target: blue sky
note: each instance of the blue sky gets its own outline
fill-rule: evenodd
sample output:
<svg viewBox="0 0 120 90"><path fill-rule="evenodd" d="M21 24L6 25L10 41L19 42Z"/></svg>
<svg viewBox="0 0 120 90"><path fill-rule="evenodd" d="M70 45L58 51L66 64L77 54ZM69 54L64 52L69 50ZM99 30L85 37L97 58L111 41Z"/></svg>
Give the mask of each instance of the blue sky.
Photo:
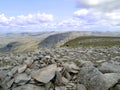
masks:
<svg viewBox="0 0 120 90"><path fill-rule="evenodd" d="M13 1L7 0L1 0L0 5L0 32L22 32L47 31L54 31L52 30L59 31L67 31L71 30L88 31L119 31L120 29L120 4L119 6L120 1L116 0L33 0L11 0Z"/></svg>

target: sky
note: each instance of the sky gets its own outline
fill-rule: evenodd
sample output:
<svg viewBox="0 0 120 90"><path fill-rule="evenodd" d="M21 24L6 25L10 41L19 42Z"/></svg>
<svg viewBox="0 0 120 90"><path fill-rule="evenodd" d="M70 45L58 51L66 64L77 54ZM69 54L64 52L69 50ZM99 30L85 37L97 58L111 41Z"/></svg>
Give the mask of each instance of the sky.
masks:
<svg viewBox="0 0 120 90"><path fill-rule="evenodd" d="M93 31L120 31L120 0L1 0L0 3L0 33L3 32L29 32L48 31Z"/></svg>

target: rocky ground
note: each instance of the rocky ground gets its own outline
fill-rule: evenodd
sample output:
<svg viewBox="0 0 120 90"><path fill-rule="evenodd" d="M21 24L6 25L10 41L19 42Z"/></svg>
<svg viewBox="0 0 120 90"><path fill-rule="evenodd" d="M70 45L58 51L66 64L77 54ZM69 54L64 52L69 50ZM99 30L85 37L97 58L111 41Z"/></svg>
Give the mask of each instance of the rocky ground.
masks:
<svg viewBox="0 0 120 90"><path fill-rule="evenodd" d="M120 47L118 46L115 46L111 47L88 47L70 48L66 47L53 49L41 49L26 53L18 54L13 54L13 53L2 55L0 57L0 90L120 90Z"/></svg>

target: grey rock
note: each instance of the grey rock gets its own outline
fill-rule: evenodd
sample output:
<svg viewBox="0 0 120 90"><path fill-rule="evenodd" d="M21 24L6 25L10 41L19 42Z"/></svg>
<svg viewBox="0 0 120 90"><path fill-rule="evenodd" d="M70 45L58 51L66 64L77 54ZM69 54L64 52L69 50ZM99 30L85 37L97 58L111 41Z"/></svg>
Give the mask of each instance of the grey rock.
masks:
<svg viewBox="0 0 120 90"><path fill-rule="evenodd" d="M54 78L56 70L57 70L57 65L55 64L51 64L53 65L50 65L39 70L32 72L32 74L31 74L33 79L34 79L40 82L47 83L52 79Z"/></svg>
<svg viewBox="0 0 120 90"><path fill-rule="evenodd" d="M80 67L90 67L95 65L90 61L85 61L81 60L80 63Z"/></svg>
<svg viewBox="0 0 120 90"><path fill-rule="evenodd" d="M103 74L96 68L92 66L90 67L88 67L88 64L86 67L82 67L80 71L80 77L79 75L80 81L81 83L85 85L86 89L93 90L107 90L114 86L118 81L119 79L120 81L120 74L118 73L111 73Z"/></svg>
<svg viewBox="0 0 120 90"><path fill-rule="evenodd" d="M72 77L71 76L67 71L64 71L64 77L68 79L69 80L71 80Z"/></svg>
<svg viewBox="0 0 120 90"><path fill-rule="evenodd" d="M32 63L33 65L33 60L27 60L23 62L28 66L26 67L31 67Z"/></svg>
<svg viewBox="0 0 120 90"><path fill-rule="evenodd" d="M22 73L23 72L27 69L27 65L26 64L21 66L18 68L18 73Z"/></svg>
<svg viewBox="0 0 120 90"><path fill-rule="evenodd" d="M120 90L120 84L117 84L114 88L113 90Z"/></svg>
<svg viewBox="0 0 120 90"><path fill-rule="evenodd" d="M70 90L75 90L76 89L76 85L73 83L68 83L66 86L67 89Z"/></svg>
<svg viewBox="0 0 120 90"><path fill-rule="evenodd" d="M25 72L26 73L29 75L31 74L31 69L29 68L27 68Z"/></svg>
<svg viewBox="0 0 120 90"><path fill-rule="evenodd" d="M23 85L12 89L13 90L46 90L45 87L33 85L34 84L25 84L27 85Z"/></svg>
<svg viewBox="0 0 120 90"><path fill-rule="evenodd" d="M61 87L55 87L55 90L66 90L68 89L64 86L59 86Z"/></svg>
<svg viewBox="0 0 120 90"><path fill-rule="evenodd" d="M58 66L57 71L61 72L59 71L62 71L63 67L59 67Z"/></svg>
<svg viewBox="0 0 120 90"><path fill-rule="evenodd" d="M4 79L6 75L6 72L2 71L0 71L0 86L1 86Z"/></svg>
<svg viewBox="0 0 120 90"><path fill-rule="evenodd" d="M83 83L81 84L85 85L86 89L93 90L107 90L107 87L104 85L106 84L104 79L102 78L104 78L103 74L99 71L98 70L98 69L92 66L90 67L86 66L88 67L82 67L80 71L79 77L80 83Z"/></svg>
<svg viewBox="0 0 120 90"><path fill-rule="evenodd" d="M17 66L13 68L10 72L12 75L12 76L17 73L19 67Z"/></svg>
<svg viewBox="0 0 120 90"><path fill-rule="evenodd" d="M58 71L56 71L55 74L55 79L54 77L55 81L56 86L57 85L61 85L62 81L62 76L60 72Z"/></svg>
<svg viewBox="0 0 120 90"><path fill-rule="evenodd" d="M52 58L48 55L44 57L47 59L49 59Z"/></svg>
<svg viewBox="0 0 120 90"><path fill-rule="evenodd" d="M76 90L86 90L85 86L83 84L79 84L78 83L77 88Z"/></svg>
<svg viewBox="0 0 120 90"><path fill-rule="evenodd" d="M12 80L8 81L5 88L7 88L7 89L11 87L14 81L14 79L10 79Z"/></svg>
<svg viewBox="0 0 120 90"><path fill-rule="evenodd" d="M120 65L119 65L112 63L104 62L106 63L104 63L98 68L101 72L106 73L120 73Z"/></svg>
<svg viewBox="0 0 120 90"><path fill-rule="evenodd" d="M49 90L51 86L51 82L45 84L45 89L48 90Z"/></svg>
<svg viewBox="0 0 120 90"><path fill-rule="evenodd" d="M27 82L32 78L25 73L21 73L23 74L19 74L15 77L15 81L14 82L19 85L23 85L27 83Z"/></svg>
<svg viewBox="0 0 120 90"><path fill-rule="evenodd" d="M79 68L75 63L71 62L68 62L64 64L64 66L68 72L77 73L79 72L77 71L81 70Z"/></svg>
<svg viewBox="0 0 120 90"><path fill-rule="evenodd" d="M106 87L107 85L108 89L111 87L112 87L116 84L117 84L120 79L120 73L108 73L103 75L106 77L104 78L106 82Z"/></svg>
<svg viewBox="0 0 120 90"><path fill-rule="evenodd" d="M67 85L69 81L69 80L64 77L62 77L62 83L65 85Z"/></svg>

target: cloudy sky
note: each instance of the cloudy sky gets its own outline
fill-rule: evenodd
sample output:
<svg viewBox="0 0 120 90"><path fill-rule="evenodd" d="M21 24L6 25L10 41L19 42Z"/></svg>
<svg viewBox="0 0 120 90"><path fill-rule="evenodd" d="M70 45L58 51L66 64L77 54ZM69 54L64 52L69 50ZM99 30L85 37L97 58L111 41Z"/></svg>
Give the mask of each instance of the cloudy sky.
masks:
<svg viewBox="0 0 120 90"><path fill-rule="evenodd" d="M52 30L59 31L67 31L71 30L88 31L120 31L120 0L1 0L0 3L0 32L27 32L27 31L31 32L36 31L36 32L41 31L54 31Z"/></svg>

